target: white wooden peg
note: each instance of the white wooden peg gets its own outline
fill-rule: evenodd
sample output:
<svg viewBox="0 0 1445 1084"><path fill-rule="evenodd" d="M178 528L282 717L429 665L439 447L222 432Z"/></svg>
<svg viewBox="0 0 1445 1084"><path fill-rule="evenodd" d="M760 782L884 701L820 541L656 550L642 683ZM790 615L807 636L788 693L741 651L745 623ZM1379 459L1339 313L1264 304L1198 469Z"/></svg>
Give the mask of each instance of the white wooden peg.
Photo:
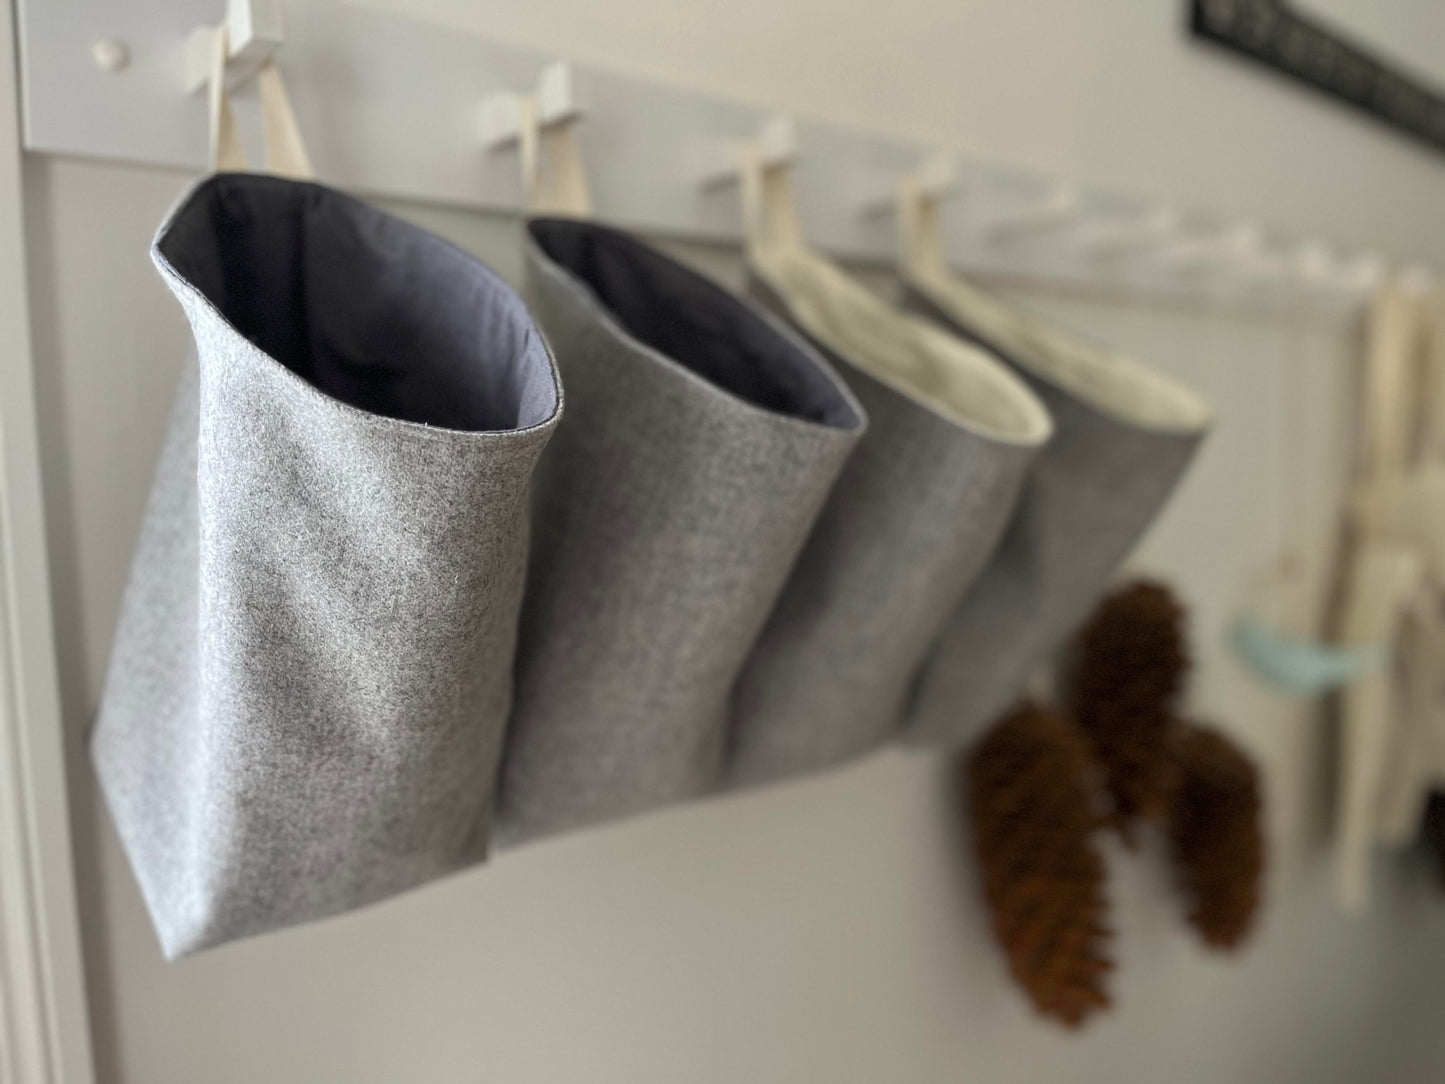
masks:
<svg viewBox="0 0 1445 1084"><path fill-rule="evenodd" d="M965 179L956 162L951 156L936 154L927 159L915 177L915 185L920 194L932 200L940 201L959 194L965 189Z"/></svg>
<svg viewBox="0 0 1445 1084"><path fill-rule="evenodd" d="M1252 267L1262 248L1262 236L1258 227L1250 222L1234 226L1220 233L1188 236L1178 241L1163 254L1163 261L1177 272L1191 274L1231 267L1237 270Z"/></svg>
<svg viewBox="0 0 1445 1084"><path fill-rule="evenodd" d="M1436 273L1428 266L1418 263L1412 263L1400 269L1397 276L1399 281L1406 289L1418 294L1424 294L1434 289L1439 281Z"/></svg>
<svg viewBox="0 0 1445 1084"><path fill-rule="evenodd" d="M1277 251L1263 249L1241 260L1237 268L1246 278L1260 284L1273 286L1283 284L1288 276L1288 265L1286 257Z"/></svg>
<svg viewBox="0 0 1445 1084"><path fill-rule="evenodd" d="M1183 274L1195 274L1208 269L1219 257L1217 239L1196 233L1188 233L1180 236L1158 255L1160 262L1173 271Z"/></svg>
<svg viewBox="0 0 1445 1084"><path fill-rule="evenodd" d="M1263 266L1262 259L1265 255L1263 233L1258 224L1246 222L1236 225L1223 233L1219 239L1218 246L1219 262L1227 269L1246 276L1252 276Z"/></svg>
<svg viewBox="0 0 1445 1084"><path fill-rule="evenodd" d="M1377 289L1383 282L1388 272L1388 266L1383 256L1376 252L1367 251L1346 262L1340 269L1338 278L1341 286L1347 291L1357 293L1370 293Z"/></svg>
<svg viewBox="0 0 1445 1084"><path fill-rule="evenodd" d="M757 149L764 168L779 168L792 165L798 157L798 142L794 123L789 116L775 115L767 119L760 127L753 143ZM744 144L741 140L709 144L699 150L698 183L705 188L719 187L739 182Z"/></svg>
<svg viewBox="0 0 1445 1084"><path fill-rule="evenodd" d="M281 0L227 0L224 22L228 46L227 83L233 87L247 80L267 61L273 58L285 39ZM185 45L185 90L188 95L198 93L206 84L209 76L211 41L216 27L200 26L192 30Z"/></svg>
<svg viewBox="0 0 1445 1084"><path fill-rule="evenodd" d="M1133 219L1123 222L1099 223L1082 227L1073 238L1087 259L1095 261L1120 260L1142 251L1157 248L1168 243L1180 227L1180 217L1178 212L1168 207L1157 207Z"/></svg>
<svg viewBox="0 0 1445 1084"><path fill-rule="evenodd" d="M1388 271L1387 263L1378 253L1368 252L1348 261L1342 260L1322 241L1312 240L1301 245L1295 250L1292 263L1298 278L1306 287L1328 292L1350 294L1365 293L1373 290L1383 281Z"/></svg>
<svg viewBox="0 0 1445 1084"><path fill-rule="evenodd" d="M939 152L928 156L912 176L913 185L918 194L929 201L942 202L960 194L966 186L966 181L955 160L952 156ZM865 200L859 207L865 218L883 218L896 213L898 202L898 193L895 189L879 193Z"/></svg>
<svg viewBox="0 0 1445 1084"><path fill-rule="evenodd" d="M1326 285L1337 270L1338 262L1329 248L1323 241L1311 240L1300 245L1294 253L1293 262L1296 273L1303 282L1312 286Z"/></svg>
<svg viewBox="0 0 1445 1084"><path fill-rule="evenodd" d="M983 227L983 235L992 243L1009 243L1029 237L1055 232L1073 225L1079 218L1082 208L1082 201L1078 192L1071 185L1061 184L1054 187L1047 197L1035 206L994 216Z"/></svg>
<svg viewBox="0 0 1445 1084"><path fill-rule="evenodd" d="M579 119L585 111L574 70L570 64L560 61L549 64L540 71L535 92L539 126L543 128ZM498 149L517 142L521 135L523 95L511 92L500 92L488 96L482 100L480 125L482 142L489 149Z"/></svg>

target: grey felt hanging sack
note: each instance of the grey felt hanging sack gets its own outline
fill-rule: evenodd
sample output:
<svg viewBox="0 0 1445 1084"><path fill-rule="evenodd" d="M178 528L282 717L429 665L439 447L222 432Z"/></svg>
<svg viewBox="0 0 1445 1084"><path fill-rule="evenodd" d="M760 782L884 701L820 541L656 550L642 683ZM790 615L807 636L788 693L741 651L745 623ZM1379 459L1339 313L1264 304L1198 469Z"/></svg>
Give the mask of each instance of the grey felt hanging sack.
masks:
<svg viewBox="0 0 1445 1084"><path fill-rule="evenodd" d="M104 794L168 957L363 905L483 858L510 691L516 628L525 575L529 478L562 406L555 368L519 298L481 263L431 235L325 188L271 177L235 173L212 176L187 195L158 232L152 258L191 322L198 356L184 372L136 550L91 748Z"/></svg>
<svg viewBox="0 0 1445 1084"><path fill-rule="evenodd" d="M932 204L907 191L901 210L905 229L904 305L993 350L1013 365L1046 404L1056 424L1054 438L1033 465L1009 529L985 571L950 618L916 685L905 736L908 740L953 743L968 740L1012 704L1033 671L1083 619L1125 557L1174 491L1209 425L1209 408L1194 392L1130 360L1078 340L962 281L947 270L939 252Z"/></svg>
<svg viewBox="0 0 1445 1084"><path fill-rule="evenodd" d="M784 169L763 169L752 155L744 175L752 287L759 297L802 329L839 369L870 415L870 428L844 470L736 686L729 772L733 784L751 784L803 773L855 758L888 740L901 724L906 691L942 623L987 561L1011 513L1025 472L1051 431L1045 409L1021 381L987 353L893 309L805 247L793 215Z"/></svg>
<svg viewBox="0 0 1445 1084"><path fill-rule="evenodd" d="M640 812L709 792L719 784L729 688L766 618L830 487L864 427L864 413L829 368L798 339L754 307L624 234L575 219L532 219L527 228L527 298L556 355L566 385L567 414L539 469L533 557L518 660L516 706L504 760L498 826L503 845Z"/></svg>

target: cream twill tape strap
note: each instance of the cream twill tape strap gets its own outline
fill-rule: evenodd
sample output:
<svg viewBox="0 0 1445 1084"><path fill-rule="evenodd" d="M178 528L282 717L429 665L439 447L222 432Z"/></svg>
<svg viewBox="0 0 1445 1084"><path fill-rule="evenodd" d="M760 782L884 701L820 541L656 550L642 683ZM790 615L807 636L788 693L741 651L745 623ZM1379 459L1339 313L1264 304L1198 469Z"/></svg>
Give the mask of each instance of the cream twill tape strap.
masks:
<svg viewBox="0 0 1445 1084"><path fill-rule="evenodd" d="M1421 303L1424 313L1426 343L1423 358L1423 372L1418 454L1421 462L1445 462L1445 292L1438 288L1432 288Z"/></svg>
<svg viewBox="0 0 1445 1084"><path fill-rule="evenodd" d="M279 70L273 61L267 61L256 73L263 125L264 169L268 173L300 180L311 180L315 175ZM239 137L225 82L228 41L225 25L214 29L208 86L209 150L208 164L210 172L245 172L249 167Z"/></svg>
<svg viewBox="0 0 1445 1084"><path fill-rule="evenodd" d="M540 119L540 108L535 95L524 95L520 103L519 153L527 212L533 216L556 216L583 219L592 219L592 201L585 174L576 129L577 119L567 119L543 129Z"/></svg>
<svg viewBox="0 0 1445 1084"><path fill-rule="evenodd" d="M897 218L899 233L899 263L905 277L926 278L931 276L944 277L947 273L947 266L943 254L939 201L925 193L915 178L907 177L900 182L897 192Z"/></svg>
<svg viewBox="0 0 1445 1084"><path fill-rule="evenodd" d="M208 171L213 172L244 171L248 166L237 135L235 119L225 88L225 73L228 50L228 37L226 28L224 24L215 27L212 35L208 90L209 145L208 154Z"/></svg>
<svg viewBox="0 0 1445 1084"><path fill-rule="evenodd" d="M1377 300L1369 324L1363 380L1363 417L1357 481L1365 486L1408 468L1412 409L1417 387L1417 349L1420 339L1420 312L1416 302L1403 288L1393 284L1386 287Z"/></svg>
<svg viewBox="0 0 1445 1084"><path fill-rule="evenodd" d="M787 165L767 167L757 146L749 144L741 150L740 183L745 243L750 252L761 254L771 251L803 249L802 233L793 202Z"/></svg>

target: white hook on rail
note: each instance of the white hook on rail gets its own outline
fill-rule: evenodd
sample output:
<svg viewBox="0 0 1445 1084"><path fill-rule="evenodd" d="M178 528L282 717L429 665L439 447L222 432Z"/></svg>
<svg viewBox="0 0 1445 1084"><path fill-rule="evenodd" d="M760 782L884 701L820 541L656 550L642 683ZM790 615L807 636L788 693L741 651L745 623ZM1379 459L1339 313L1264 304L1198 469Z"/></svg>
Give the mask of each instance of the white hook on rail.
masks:
<svg viewBox="0 0 1445 1084"><path fill-rule="evenodd" d="M953 157L942 152L935 152L926 158L910 178L913 189L921 198L938 203L962 194L967 186L967 182ZM860 212L866 218L882 218L895 214L898 207L898 195L896 184L892 190L872 196L861 203Z"/></svg>
<svg viewBox="0 0 1445 1084"><path fill-rule="evenodd" d="M1428 266L1418 263L1412 263L1400 269L1398 276L1399 281L1406 289L1419 294L1427 293L1435 288L1439 280L1437 274Z"/></svg>
<svg viewBox="0 0 1445 1084"><path fill-rule="evenodd" d="M548 65L541 70L534 96L540 129L579 119L586 112L572 65L559 61ZM519 141L522 132L525 95L513 92L500 92L489 95L482 100L480 124L482 143L489 149L495 150Z"/></svg>
<svg viewBox="0 0 1445 1084"><path fill-rule="evenodd" d="M1226 241L1224 256L1231 268L1244 280L1247 287L1261 287L1273 290L1288 289L1299 282L1300 266L1296 253L1263 243L1262 236L1253 226L1246 232L1237 232L1232 246Z"/></svg>
<svg viewBox="0 0 1445 1084"><path fill-rule="evenodd" d="M227 34L227 82L234 86L248 79L277 52L285 39L281 0L227 0L224 24ZM192 30L185 44L185 88L188 95L198 93L209 82L212 42L216 27L200 26Z"/></svg>
<svg viewBox="0 0 1445 1084"><path fill-rule="evenodd" d="M920 194L936 201L941 201L961 194L966 187L966 180L954 159L949 156L937 154L928 158L915 176L915 185Z"/></svg>
<svg viewBox="0 0 1445 1084"><path fill-rule="evenodd" d="M1258 284L1274 287L1287 285L1289 269L1286 257L1277 250L1262 249L1239 262L1237 269L1244 277Z"/></svg>
<svg viewBox="0 0 1445 1084"><path fill-rule="evenodd" d="M777 115L767 118L760 127L753 143L765 168L780 168L794 165L798 156L798 143L795 125L791 117ZM701 149L697 180L703 188L712 188L737 183L741 176L743 152L747 144L743 140L709 144Z"/></svg>
<svg viewBox="0 0 1445 1084"><path fill-rule="evenodd" d="M1254 267L1262 252L1262 233L1254 223L1241 223L1218 233L1184 235L1161 254L1162 262L1179 274L1198 274L1223 268L1248 269Z"/></svg>
<svg viewBox="0 0 1445 1084"><path fill-rule="evenodd" d="M1101 262L1124 259L1139 252L1164 246L1176 235L1181 223L1180 215L1172 207L1160 206L1149 210L1128 221L1085 225L1076 232L1073 239L1088 260Z"/></svg>
<svg viewBox="0 0 1445 1084"><path fill-rule="evenodd" d="M1292 258L1293 268L1299 279L1308 286L1325 287L1338 272L1338 261L1328 246L1322 241L1317 239L1304 242L1295 251Z"/></svg>
<svg viewBox="0 0 1445 1084"><path fill-rule="evenodd" d="M1370 293L1379 288L1388 274L1388 264L1382 255L1373 251L1367 251L1350 260L1341 268L1339 277L1342 286L1348 291L1362 293Z"/></svg>
<svg viewBox="0 0 1445 1084"><path fill-rule="evenodd" d="M1381 283L1388 272L1386 261L1378 253L1366 252L1349 261L1342 260L1323 240L1313 239L1300 244L1294 249L1289 262L1298 281L1307 288L1323 291L1351 293L1372 291Z"/></svg>
<svg viewBox="0 0 1445 1084"><path fill-rule="evenodd" d="M1060 183L1054 186L1045 198L1033 206L993 216L982 227L983 236L993 244L1004 244L1059 231L1074 225L1082 213L1083 203L1079 192L1071 185Z"/></svg>
<svg viewBox="0 0 1445 1084"><path fill-rule="evenodd" d="M529 212L590 219L592 212L592 201L575 124L587 113L572 66L559 60L542 67L535 90L529 93L505 91L487 95L480 104L480 134L484 147L494 152L516 144L520 160L524 205Z"/></svg>

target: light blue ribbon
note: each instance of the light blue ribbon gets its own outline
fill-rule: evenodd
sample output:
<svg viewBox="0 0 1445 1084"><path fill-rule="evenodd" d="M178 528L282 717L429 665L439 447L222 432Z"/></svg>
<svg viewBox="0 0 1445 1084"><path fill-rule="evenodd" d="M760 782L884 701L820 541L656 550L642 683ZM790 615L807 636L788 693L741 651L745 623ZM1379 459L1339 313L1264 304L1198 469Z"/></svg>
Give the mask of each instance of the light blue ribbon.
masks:
<svg viewBox="0 0 1445 1084"><path fill-rule="evenodd" d="M1387 654L1383 646L1376 644L1343 647L1316 642L1285 635L1267 626L1256 617L1246 616L1236 620L1229 629L1229 640L1236 653L1254 674L1264 682L1288 694L1300 696L1316 696L1348 684L1362 673L1383 665Z"/></svg>

